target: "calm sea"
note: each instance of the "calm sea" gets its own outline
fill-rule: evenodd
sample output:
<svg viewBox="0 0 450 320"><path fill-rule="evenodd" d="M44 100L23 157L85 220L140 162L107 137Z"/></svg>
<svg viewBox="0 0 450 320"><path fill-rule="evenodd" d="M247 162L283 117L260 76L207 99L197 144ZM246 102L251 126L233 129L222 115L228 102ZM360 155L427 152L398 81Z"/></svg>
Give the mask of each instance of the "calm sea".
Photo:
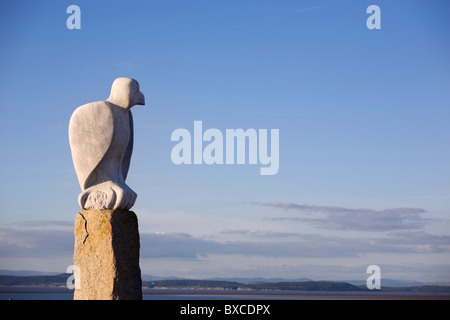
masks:
<svg viewBox="0 0 450 320"><path fill-rule="evenodd" d="M188 290L153 289L149 290L144 290L143 300L371 300L375 299L398 300L441 299L450 300L450 294L424 294L416 293L412 294L404 293L362 292L340 292L318 291L313 292L309 291L258 291L246 292L234 290ZM0 300L73 300L73 291L63 288L42 288L4 287L0 289Z"/></svg>

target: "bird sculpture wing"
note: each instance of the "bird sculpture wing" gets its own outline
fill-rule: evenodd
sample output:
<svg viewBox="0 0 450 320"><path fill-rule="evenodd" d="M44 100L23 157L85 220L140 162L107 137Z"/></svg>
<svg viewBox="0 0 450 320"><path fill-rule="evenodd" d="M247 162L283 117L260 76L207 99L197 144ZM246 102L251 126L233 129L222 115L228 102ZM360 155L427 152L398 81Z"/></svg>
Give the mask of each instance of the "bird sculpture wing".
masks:
<svg viewBox="0 0 450 320"><path fill-rule="evenodd" d="M130 164L133 147L134 132L133 125L133 119L131 111L129 111L129 117L130 135L129 142L126 150L124 156L122 163L122 173L124 181L126 180Z"/></svg>
<svg viewBox="0 0 450 320"><path fill-rule="evenodd" d="M70 120L69 127L69 141L72 153L72 157L75 169L80 186L83 191L96 183L95 170L107 152L112 142L114 131L114 122L113 115L110 108L106 102L102 101L85 104L75 110Z"/></svg>

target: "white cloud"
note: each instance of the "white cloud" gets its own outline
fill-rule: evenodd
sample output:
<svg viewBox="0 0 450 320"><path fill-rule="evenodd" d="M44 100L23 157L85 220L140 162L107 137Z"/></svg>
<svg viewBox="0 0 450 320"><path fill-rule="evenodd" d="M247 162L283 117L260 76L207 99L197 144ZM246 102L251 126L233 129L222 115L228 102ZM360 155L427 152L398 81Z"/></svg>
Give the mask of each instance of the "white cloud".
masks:
<svg viewBox="0 0 450 320"><path fill-rule="evenodd" d="M302 215L275 217L270 219L274 221L297 221L310 223L320 228L335 230L349 230L372 231L386 231L404 229L418 229L423 227L430 219L423 218L421 214L426 212L424 209L416 208L403 207L378 210L363 208L356 209L334 206L308 205L302 205L291 203L271 202L273 203L252 203L270 207L287 210L295 210ZM310 216L311 213L320 213L325 215L325 217Z"/></svg>

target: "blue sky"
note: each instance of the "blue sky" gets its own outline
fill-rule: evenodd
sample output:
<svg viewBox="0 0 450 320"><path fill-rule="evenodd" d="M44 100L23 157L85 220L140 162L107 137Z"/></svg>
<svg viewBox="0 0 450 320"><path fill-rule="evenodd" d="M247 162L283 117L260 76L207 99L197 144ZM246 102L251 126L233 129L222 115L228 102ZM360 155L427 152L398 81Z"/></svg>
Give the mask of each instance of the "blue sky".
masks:
<svg viewBox="0 0 450 320"><path fill-rule="evenodd" d="M13 1L0 3L0 71L0 166L0 269L64 272L72 262L74 216L80 210L76 199L80 192L72 162L67 134L69 118L78 105L108 98L112 81L121 75L138 79L148 105L134 107L135 145L127 183L139 196L133 209L139 217L141 238L141 267L144 274L198 278L255 276L338 280L366 278L367 265L378 264L384 277L425 281L450 280L450 150L450 104L450 5L445 1L299 1L229 1L171 1ZM204 129L280 129L280 169L276 176L260 176L259 165L174 165L171 161L171 133L180 127L193 131L194 120L202 120ZM81 7L81 30L68 30L66 8L73 3ZM368 30L366 8L373 3L381 8L381 30Z"/></svg>

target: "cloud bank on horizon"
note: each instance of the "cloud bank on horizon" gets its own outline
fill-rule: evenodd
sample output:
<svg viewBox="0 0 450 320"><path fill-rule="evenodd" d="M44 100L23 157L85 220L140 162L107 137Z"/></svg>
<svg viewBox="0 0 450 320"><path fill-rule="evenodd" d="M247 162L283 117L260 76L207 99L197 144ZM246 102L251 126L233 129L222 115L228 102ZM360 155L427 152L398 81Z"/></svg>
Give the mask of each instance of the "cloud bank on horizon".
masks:
<svg viewBox="0 0 450 320"><path fill-rule="evenodd" d="M320 228L338 230L384 231L404 229L417 229L425 226L428 220L420 215L427 212L424 209L403 207L380 210L367 209L363 208L355 209L340 207L312 205L301 205L289 203L272 202L274 203L261 203L261 205L288 210L295 210L304 213L322 213L326 215L321 218L317 218L305 216L275 217L270 220L277 221L286 220L310 223Z"/></svg>
<svg viewBox="0 0 450 320"><path fill-rule="evenodd" d="M295 232L247 229L223 229L216 234L210 234L196 235L178 232L151 232L141 231L141 261L153 266L166 265L167 261L176 261L183 266L183 261L214 264L216 257L232 261L236 256L255 257L262 259L295 259L299 264L302 259L328 260L363 257L367 255L418 255L424 257L450 253L450 235L434 235L423 230L430 220L421 216L426 210L419 208L396 208L377 210L364 208L356 209L335 206L305 205L277 202L262 203L252 202L250 206L258 205L285 211L294 210L297 214L309 214L324 213L324 217L318 218L292 216L288 217L261 217L261 219L281 223L313 224L318 229L330 229L340 233L329 234L321 232ZM5 259L43 259L60 259L64 257L69 262L73 251L73 234L71 221L43 220L17 223L7 228L0 228L0 258ZM182 273L180 269L167 267L156 267L165 271L161 276L174 275L205 278L214 277L214 273L196 274L195 269L184 268ZM437 276L446 277L450 275L445 270L449 271L444 264L439 264L439 272L430 277L423 276L414 280L438 281ZM438 266L424 264L415 266L415 272L429 273ZM319 272L315 274L312 265L308 264L308 277L319 279L326 276ZM395 272L401 274L399 265L385 264ZM243 276L252 275L244 268L238 272ZM349 276L350 267L340 276ZM318 263L319 270L325 270L324 266ZM273 266L267 266L267 270L273 272ZM260 265L259 272L263 273L264 267ZM287 266L280 266L280 272ZM151 269L146 273L153 273ZM349 230L356 232L352 234Z"/></svg>

